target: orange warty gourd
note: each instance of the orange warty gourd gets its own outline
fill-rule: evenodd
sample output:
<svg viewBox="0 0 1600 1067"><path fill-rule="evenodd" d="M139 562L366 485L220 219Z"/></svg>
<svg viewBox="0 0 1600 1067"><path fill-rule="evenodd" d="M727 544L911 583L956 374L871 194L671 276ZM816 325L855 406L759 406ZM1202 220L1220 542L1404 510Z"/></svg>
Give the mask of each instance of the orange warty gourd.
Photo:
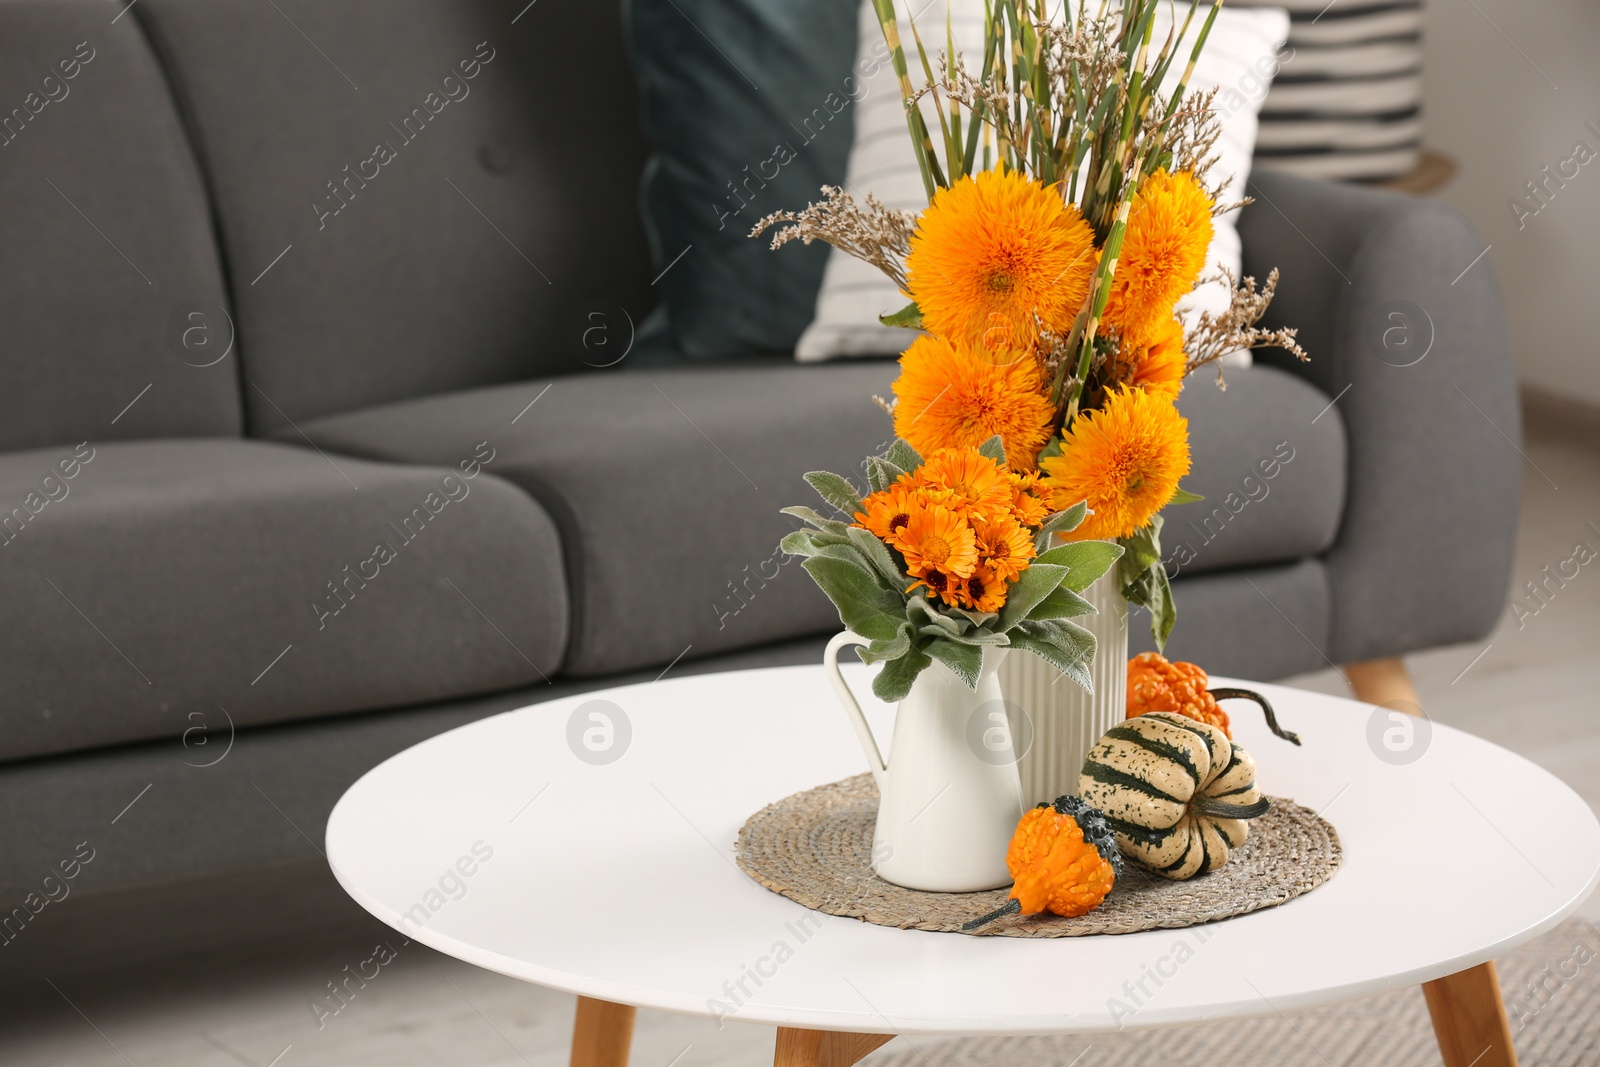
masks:
<svg viewBox="0 0 1600 1067"><path fill-rule="evenodd" d="M1101 814L1076 796L1062 796L1051 804L1042 803L1023 814L1007 851L1007 865L1015 881L1007 905L962 927L969 931L1012 914L1034 915L1046 911L1065 917L1077 917L1095 909L1112 889L1123 862L1114 836Z"/></svg>
<svg viewBox="0 0 1600 1067"><path fill-rule="evenodd" d="M1182 661L1172 662L1156 652L1144 652L1129 660L1127 686L1127 718L1153 712L1173 712L1218 728L1231 739L1230 719L1208 691L1209 681L1207 673L1196 664Z"/></svg>
<svg viewBox="0 0 1600 1067"><path fill-rule="evenodd" d="M1297 745L1301 743L1297 734L1281 728L1265 695L1251 690L1231 688L1210 689L1208 674L1196 664L1182 661L1169 661L1156 652L1145 652L1134 657L1128 664L1126 719L1155 712L1173 713L1216 728L1232 740L1230 717L1218 704L1218 700L1238 698L1251 700L1262 708L1270 730L1277 736Z"/></svg>

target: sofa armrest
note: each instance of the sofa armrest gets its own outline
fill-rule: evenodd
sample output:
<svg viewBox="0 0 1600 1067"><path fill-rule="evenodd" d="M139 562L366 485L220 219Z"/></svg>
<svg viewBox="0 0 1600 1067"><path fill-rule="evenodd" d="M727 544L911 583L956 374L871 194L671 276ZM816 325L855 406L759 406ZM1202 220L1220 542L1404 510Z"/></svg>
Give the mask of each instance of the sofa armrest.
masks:
<svg viewBox="0 0 1600 1067"><path fill-rule="evenodd" d="M1282 278L1267 324L1297 326L1311 362L1302 366L1280 350L1257 353L1262 362L1294 369L1334 398L1348 436L1348 493L1338 539L1326 555L1333 615L1328 656L1338 664L1384 658L1423 648L1480 639L1491 630L1504 608L1514 545L1521 473L1519 401L1507 329L1484 243L1459 214L1433 200L1260 172L1249 185L1256 202L1243 210L1240 222L1246 274L1262 279L1276 265Z"/></svg>

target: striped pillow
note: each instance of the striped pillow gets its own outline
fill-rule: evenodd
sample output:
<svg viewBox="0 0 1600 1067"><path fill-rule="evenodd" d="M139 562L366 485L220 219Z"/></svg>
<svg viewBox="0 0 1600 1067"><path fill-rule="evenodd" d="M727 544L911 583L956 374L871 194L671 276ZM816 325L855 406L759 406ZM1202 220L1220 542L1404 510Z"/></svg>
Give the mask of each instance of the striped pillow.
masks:
<svg viewBox="0 0 1600 1067"><path fill-rule="evenodd" d="M1235 10L1221 9L1190 86L1202 89L1217 88L1221 126L1214 177L1229 177L1222 199L1229 202L1243 200L1256 136L1256 116L1288 29L1288 17L1280 10ZM897 84L870 0L863 0L859 14L857 71L863 74L864 97L859 98L845 188L859 198L871 192L891 208L919 211L928 203L907 129ZM797 360L811 363L840 357L898 355L909 341L905 330L881 326L877 317L905 306L905 298L879 270L835 249L830 249L812 323L801 336L795 351ZM982 50L983 0L913 0L917 26L931 52L943 51L947 3L956 48L969 57ZM1241 250L1233 213L1218 217L1209 259L1239 274ZM1231 298L1225 284L1200 286L1178 305L1186 319L1203 311L1222 312ZM907 21L907 0L895 0L911 70L920 70ZM1185 52L1198 29L1196 25L1184 41ZM1243 353L1232 362L1247 362L1249 353Z"/></svg>
<svg viewBox="0 0 1600 1067"><path fill-rule="evenodd" d="M1289 11L1291 24L1283 62L1262 109L1256 153L1256 164L1313 178L1375 180L1394 178L1413 170L1420 162L1422 143L1421 0L1269 0ZM1241 6L1254 6L1267 0L1230 0Z"/></svg>

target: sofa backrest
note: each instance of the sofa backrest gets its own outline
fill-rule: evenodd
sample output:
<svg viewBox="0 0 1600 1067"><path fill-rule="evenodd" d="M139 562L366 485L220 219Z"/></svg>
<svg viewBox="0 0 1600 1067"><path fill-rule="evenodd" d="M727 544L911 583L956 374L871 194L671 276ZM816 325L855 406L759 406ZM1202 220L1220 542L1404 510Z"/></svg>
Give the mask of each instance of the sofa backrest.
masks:
<svg viewBox="0 0 1600 1067"><path fill-rule="evenodd" d="M0 202L6 210L0 225L0 450L162 436L239 435L242 425L236 351L230 351L226 291L201 178L165 79L138 23L100 0L0 0Z"/></svg>
<svg viewBox="0 0 1600 1067"><path fill-rule="evenodd" d="M625 330L618 307L638 322L650 303L648 256L636 203L645 154L633 84L623 49L617 0L273 0L142 0L132 12L145 25L171 76L209 180L234 296L250 432L387 401L580 369L587 313L604 304L616 329Z"/></svg>

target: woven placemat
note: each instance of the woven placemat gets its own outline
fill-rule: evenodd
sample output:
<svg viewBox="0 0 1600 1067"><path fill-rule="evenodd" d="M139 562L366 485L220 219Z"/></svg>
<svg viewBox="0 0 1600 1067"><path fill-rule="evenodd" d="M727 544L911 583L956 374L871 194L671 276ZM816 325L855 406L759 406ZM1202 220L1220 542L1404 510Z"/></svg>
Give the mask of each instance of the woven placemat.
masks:
<svg viewBox="0 0 1600 1067"><path fill-rule="evenodd" d="M753 815L740 830L736 862L754 881L811 909L897 928L958 933L963 923L999 908L1008 897L1008 889L971 893L932 893L903 888L882 880L871 870L870 859L878 802L878 791L869 773L789 796ZM1179 928L1276 906L1318 887L1335 873L1343 857L1336 830L1316 813L1285 799L1275 798L1270 812L1252 822L1249 838L1223 868L1188 881L1172 881L1151 875L1129 861L1113 890L1096 910L1076 918L1049 916L1003 919L980 929L979 934L1035 938L1127 933L1158 928Z"/></svg>

